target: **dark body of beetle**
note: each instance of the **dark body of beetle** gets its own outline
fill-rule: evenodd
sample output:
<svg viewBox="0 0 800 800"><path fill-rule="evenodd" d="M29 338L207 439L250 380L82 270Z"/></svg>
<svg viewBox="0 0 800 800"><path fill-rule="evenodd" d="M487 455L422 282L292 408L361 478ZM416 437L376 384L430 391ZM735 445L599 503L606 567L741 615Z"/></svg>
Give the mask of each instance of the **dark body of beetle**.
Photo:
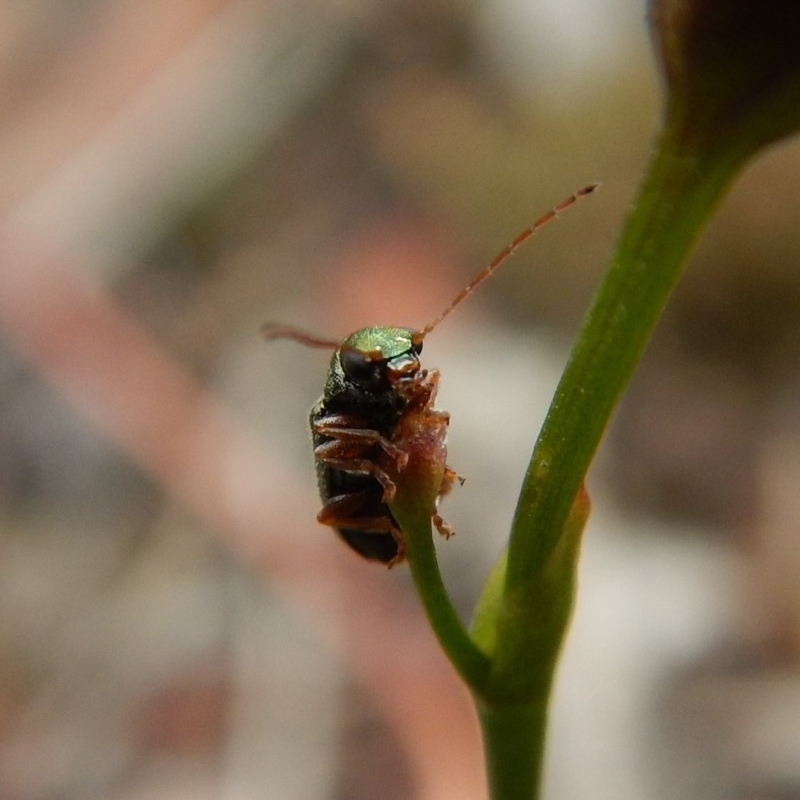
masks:
<svg viewBox="0 0 800 800"><path fill-rule="evenodd" d="M391 564L402 558L403 552L399 527L387 504L394 494L394 484L379 464L388 456L401 470L408 456L391 442L397 425L408 404L422 395L425 403L432 396L430 375L420 367L419 356L423 345L413 330L403 328L372 327L360 330L348 336L334 352L322 398L312 409L310 417L320 495L324 504L318 516L319 521L334 528L348 545L365 558Z"/></svg>

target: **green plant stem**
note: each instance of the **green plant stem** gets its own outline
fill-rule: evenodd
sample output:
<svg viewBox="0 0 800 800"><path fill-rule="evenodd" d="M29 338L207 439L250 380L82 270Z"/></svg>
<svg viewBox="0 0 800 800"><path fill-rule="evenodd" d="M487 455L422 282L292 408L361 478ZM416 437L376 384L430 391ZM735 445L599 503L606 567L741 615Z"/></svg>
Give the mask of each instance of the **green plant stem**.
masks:
<svg viewBox="0 0 800 800"><path fill-rule="evenodd" d="M472 628L474 638L493 658L502 645L495 636L500 613L514 621L514 634L517 641L524 640L526 648L518 651L517 671L523 677L524 693L512 694L491 681L477 701L483 734L488 779L494 800L534 800L538 795L540 772L543 759L548 702L559 651L568 625L573 603L576 570L583 530L590 508L587 494L580 490L569 514L556 547L544 568L529 578L536 588L537 604L534 610L517 604L506 595L498 602L498 586L503 579L504 559L498 562L480 598Z"/></svg>
<svg viewBox="0 0 800 800"><path fill-rule="evenodd" d="M616 403L628 381L678 276L684 259L743 159L739 152L718 150L706 153L682 153L674 129L668 128L652 160L636 202L632 207L608 271L589 312L558 387L531 460L518 502L509 548L504 600L498 617L497 650L493 658L490 696L529 697L528 678L519 667L533 643L518 619L526 613L536 613L540 589L531 577L547 569L575 498Z"/></svg>
<svg viewBox="0 0 800 800"><path fill-rule="evenodd" d="M393 511L404 533L406 546L406 554L413 579L427 617L436 636L451 663L468 686L478 693L485 684L489 673L489 660L472 639L460 619L444 586L439 568L431 527L430 505L418 502L394 507Z"/></svg>
<svg viewBox="0 0 800 800"><path fill-rule="evenodd" d="M532 704L515 704L496 707L487 707L478 702L479 717L484 743L490 797L496 800L535 800L540 785L547 723L547 688L543 701Z"/></svg>
<svg viewBox="0 0 800 800"><path fill-rule="evenodd" d="M539 794L548 702L556 664L569 621L582 528L589 510L582 484L592 458L619 397L629 379L675 283L687 254L744 158L742 151L684 152L676 128L667 128L623 229L620 241L575 345L533 453L519 499L510 540L502 593L497 590L503 572L497 568L480 603L473 631L477 641L491 656L491 671L479 704L492 800L536 800Z"/></svg>
<svg viewBox="0 0 800 800"><path fill-rule="evenodd" d="M682 263L721 196L750 151L746 148L684 150L679 128L667 127L626 223L609 268L574 347L536 445L518 503L505 565L498 563L479 602L471 638L458 617L441 580L430 528L430 508L434 496L420 489L426 482L398 485L397 502L391 507L404 533L410 567L427 616L445 652L476 697L483 733L492 800L536 800L539 792L548 704L556 664L571 614L581 535L590 505L581 484L618 399L626 385L680 273Z"/></svg>

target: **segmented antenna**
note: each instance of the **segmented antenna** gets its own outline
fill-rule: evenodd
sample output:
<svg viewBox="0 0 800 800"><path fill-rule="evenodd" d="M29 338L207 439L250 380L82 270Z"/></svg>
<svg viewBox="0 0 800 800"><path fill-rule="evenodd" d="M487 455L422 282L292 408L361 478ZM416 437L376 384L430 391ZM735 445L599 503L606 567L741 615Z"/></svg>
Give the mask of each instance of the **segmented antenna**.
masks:
<svg viewBox="0 0 800 800"><path fill-rule="evenodd" d="M592 193L599 187L600 183L594 183L575 192L555 206L518 235L515 239L496 255L487 267L483 270L463 289L459 293L445 310L433 321L416 333L414 338L420 342L484 281L494 273L498 267L502 264L526 241L534 234L584 197Z"/></svg>
<svg viewBox="0 0 800 800"><path fill-rule="evenodd" d="M299 329L293 327L275 323L265 323L260 327L261 332L265 339L269 340L280 339L290 339L306 346L318 348L335 349L339 346L339 342L334 340L322 338Z"/></svg>

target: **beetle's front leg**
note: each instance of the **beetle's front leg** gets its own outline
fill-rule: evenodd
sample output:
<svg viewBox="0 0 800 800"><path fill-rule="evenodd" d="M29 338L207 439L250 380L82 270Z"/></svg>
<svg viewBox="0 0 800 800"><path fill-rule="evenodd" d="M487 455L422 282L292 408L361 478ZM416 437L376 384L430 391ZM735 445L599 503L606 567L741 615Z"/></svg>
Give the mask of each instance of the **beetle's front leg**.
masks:
<svg viewBox="0 0 800 800"><path fill-rule="evenodd" d="M377 445L388 455L394 459L398 469L402 469L407 465L408 457L406 452L392 443L389 439L373 429L364 427L363 419L342 414L331 414L314 421L312 425L314 432L343 444L342 452L348 452L355 456L362 454L371 447Z"/></svg>

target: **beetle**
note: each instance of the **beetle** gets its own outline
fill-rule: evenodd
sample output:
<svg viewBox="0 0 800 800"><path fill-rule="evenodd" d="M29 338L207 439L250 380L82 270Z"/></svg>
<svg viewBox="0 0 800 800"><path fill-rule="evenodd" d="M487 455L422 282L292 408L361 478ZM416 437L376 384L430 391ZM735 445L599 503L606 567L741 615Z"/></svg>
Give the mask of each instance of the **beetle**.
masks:
<svg viewBox="0 0 800 800"><path fill-rule="evenodd" d="M406 444L408 432L422 427L433 434L431 440L443 448L450 414L434 407L440 372L423 368L420 361L424 338L532 235L598 186L595 182L575 192L530 225L508 244L451 302L434 321L419 330L403 327L372 326L358 330L339 341L320 338L292 327L269 323L262 326L262 332L267 339L291 339L307 346L333 349L333 353L322 395L309 415L319 490L323 505L317 516L318 522L334 528L346 544L364 558L392 566L402 561L406 552L402 532L389 506L397 490L389 472L401 472L407 465L409 454ZM436 529L447 538L453 531L438 513L438 502L459 476L447 466L431 514Z"/></svg>

